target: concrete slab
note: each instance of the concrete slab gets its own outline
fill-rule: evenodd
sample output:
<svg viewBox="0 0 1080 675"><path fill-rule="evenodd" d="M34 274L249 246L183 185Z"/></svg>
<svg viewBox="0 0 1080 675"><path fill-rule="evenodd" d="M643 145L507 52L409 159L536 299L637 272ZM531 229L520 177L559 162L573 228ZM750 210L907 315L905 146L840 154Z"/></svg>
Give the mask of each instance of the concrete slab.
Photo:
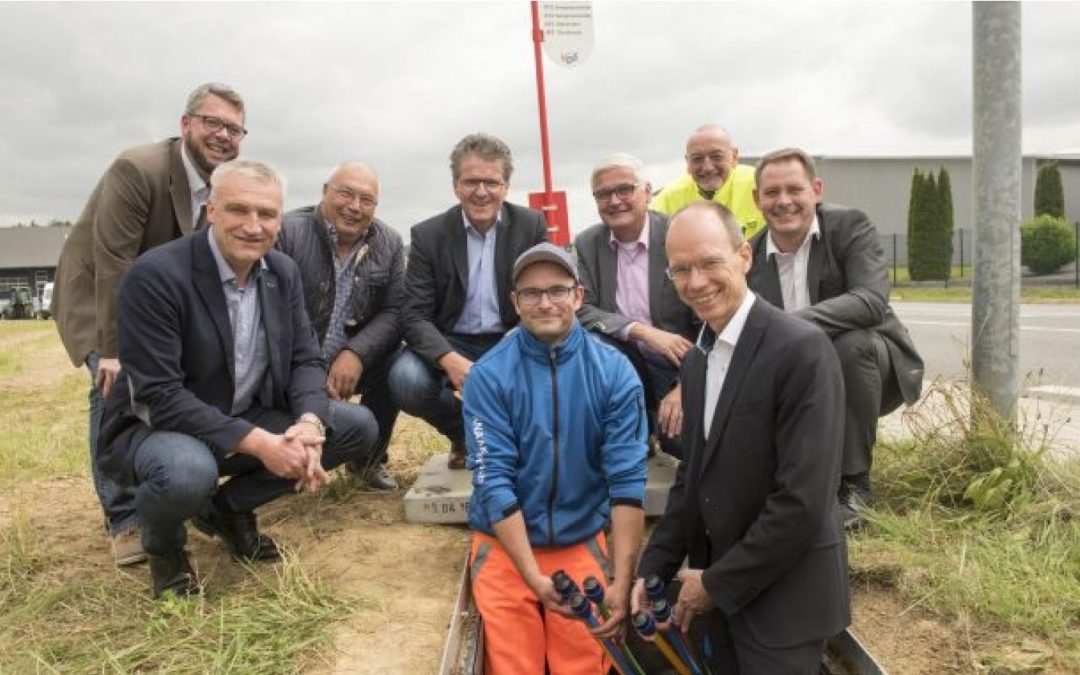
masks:
<svg viewBox="0 0 1080 675"><path fill-rule="evenodd" d="M431 457L421 469L416 480L404 498L405 515L407 522L435 524L467 524L468 507L472 492L471 472L467 470L452 471L447 468L448 454L439 454ZM647 462L648 475L646 490L645 510L647 516L661 516L666 506L668 493L674 481L678 460L668 455L658 454Z"/></svg>
<svg viewBox="0 0 1080 675"><path fill-rule="evenodd" d="M1080 405L1080 387L1074 387L1059 385L1039 385L1026 388L1024 395L1043 400L1056 401L1073 405Z"/></svg>

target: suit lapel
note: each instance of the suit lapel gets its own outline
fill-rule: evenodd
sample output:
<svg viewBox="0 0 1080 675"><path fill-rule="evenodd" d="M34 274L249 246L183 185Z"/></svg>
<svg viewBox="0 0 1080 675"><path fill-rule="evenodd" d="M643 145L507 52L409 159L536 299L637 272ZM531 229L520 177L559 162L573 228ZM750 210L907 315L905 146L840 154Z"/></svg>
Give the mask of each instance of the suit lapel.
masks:
<svg viewBox="0 0 1080 675"><path fill-rule="evenodd" d="M515 261L511 259L514 248L512 240L513 229L509 210L504 203L500 209L502 226L494 225L488 234L498 231L496 238L495 260L494 265L497 296L497 301L501 310L509 305L509 289L506 285L509 275L498 272L502 270L510 270Z"/></svg>
<svg viewBox="0 0 1080 675"><path fill-rule="evenodd" d="M616 300L617 265L616 256L610 240L610 230L605 230L604 234L597 243L597 261L599 273L599 298L601 306L609 311L617 311Z"/></svg>
<svg viewBox="0 0 1080 675"><path fill-rule="evenodd" d="M739 398L741 388L751 368L754 357L761 343L768 320L762 305L756 300L751 308L732 355L705 442L705 450L702 457L700 470L703 474L709 463L715 455L733 405Z"/></svg>
<svg viewBox="0 0 1080 675"><path fill-rule="evenodd" d="M270 267L259 273L258 285L261 310L261 318L267 341L270 366L274 391L280 391L285 370L284 355L281 348L286 342L283 336L284 327L283 322L287 317L282 316L282 299L279 279Z"/></svg>
<svg viewBox="0 0 1080 675"><path fill-rule="evenodd" d="M662 300L662 291L667 263L665 243L665 231L654 214L649 211L650 233L649 238L648 265L649 303L650 316L655 327L661 325L664 311Z"/></svg>
<svg viewBox="0 0 1080 675"><path fill-rule="evenodd" d="M813 305L819 303L821 279L826 258L824 249L825 245L820 235L818 238L811 238L809 256L807 266L807 285L810 304Z"/></svg>
<svg viewBox="0 0 1080 675"><path fill-rule="evenodd" d="M192 231L191 190L188 180L187 173L182 160L182 142L177 138L171 145L169 150L170 160L170 194L173 207L181 233L186 235Z"/></svg>
<svg viewBox="0 0 1080 675"><path fill-rule="evenodd" d="M235 384L234 348L231 325L221 280L208 240L210 231L208 230L192 238L192 273L193 284L205 305L221 341L228 367L231 380Z"/></svg>
<svg viewBox="0 0 1080 675"><path fill-rule="evenodd" d="M468 264L466 232L461 206L451 208L447 213L447 223L450 233L450 252L454 266L463 289L462 296L467 296L468 282Z"/></svg>
<svg viewBox="0 0 1080 675"><path fill-rule="evenodd" d="M783 308L783 295L780 287L779 276L775 256L767 256L765 237L769 236L766 229L756 241L756 246L753 252L754 258L750 274L749 285L752 290L771 304L777 307Z"/></svg>

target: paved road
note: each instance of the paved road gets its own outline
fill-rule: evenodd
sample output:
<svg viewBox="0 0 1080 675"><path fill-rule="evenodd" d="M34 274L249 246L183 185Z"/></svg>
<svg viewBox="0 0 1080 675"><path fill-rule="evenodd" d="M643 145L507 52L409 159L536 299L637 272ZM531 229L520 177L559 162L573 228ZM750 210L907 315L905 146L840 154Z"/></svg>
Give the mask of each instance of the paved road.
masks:
<svg viewBox="0 0 1080 675"><path fill-rule="evenodd" d="M1020 310L1020 375L1036 375L1042 371L1040 384L1061 385L1080 388L1080 305L1023 304ZM893 307L910 332L926 364L928 378L941 377L952 379L964 376L971 345L971 306L965 304L894 302Z"/></svg>

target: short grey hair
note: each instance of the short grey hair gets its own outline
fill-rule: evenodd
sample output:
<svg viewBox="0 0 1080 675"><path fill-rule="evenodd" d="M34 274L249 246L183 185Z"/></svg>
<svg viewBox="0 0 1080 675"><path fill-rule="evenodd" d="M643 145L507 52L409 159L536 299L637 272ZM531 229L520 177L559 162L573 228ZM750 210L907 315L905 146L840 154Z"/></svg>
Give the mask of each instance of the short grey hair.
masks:
<svg viewBox="0 0 1080 675"><path fill-rule="evenodd" d="M247 159L236 159L217 165L210 177L210 199L214 199L220 186L228 176L237 173L247 176L261 182L268 182L276 184L280 188L283 204L286 190L286 181L284 177L267 164L259 161Z"/></svg>
<svg viewBox="0 0 1080 675"><path fill-rule="evenodd" d="M732 212L726 207L716 202L709 200L698 200L684 206L673 214L669 222L673 225L677 219L690 212L701 211L714 216L722 223L732 244L732 250L737 250L744 241L742 227Z"/></svg>
<svg viewBox="0 0 1080 675"><path fill-rule="evenodd" d="M636 157L627 153L616 153L606 157L593 167L589 185L594 186L599 175L604 172L614 169L625 169L631 171L634 176L634 180L640 184L643 184L647 182L644 176L644 163Z"/></svg>
<svg viewBox="0 0 1080 675"><path fill-rule="evenodd" d="M244 103L239 93L224 83L211 82L200 85L189 94L185 108L185 115L193 115L198 114L200 108L208 96L213 95L223 99L233 106L243 115L245 114Z"/></svg>
<svg viewBox="0 0 1080 675"><path fill-rule="evenodd" d="M450 165L454 182L456 183L460 176L461 165L468 156L472 155L486 161L502 161L504 181L509 182L513 171L513 164L511 152L507 144L496 136L482 132L478 132L466 136L457 143L450 156Z"/></svg>

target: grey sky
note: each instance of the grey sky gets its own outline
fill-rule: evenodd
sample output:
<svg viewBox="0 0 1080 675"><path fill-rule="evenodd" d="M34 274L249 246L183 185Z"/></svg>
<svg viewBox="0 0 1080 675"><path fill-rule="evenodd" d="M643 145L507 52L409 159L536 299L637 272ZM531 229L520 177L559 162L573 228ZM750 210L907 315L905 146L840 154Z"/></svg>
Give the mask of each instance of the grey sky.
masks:
<svg viewBox="0 0 1080 675"><path fill-rule="evenodd" d="M522 204L542 183L529 5L519 2L194 3L0 3L0 225L30 218L75 218L103 169L125 147L177 134L185 95L197 84L216 79L233 85L247 100L249 136L241 152L271 162L289 178L289 208L314 203L328 169L345 158L363 159L377 169L384 185L379 215L407 236L409 226L453 203L447 157L454 143L466 133L483 129L505 138L516 156L510 199ZM685 137L698 124L712 120L727 125L743 153L753 155L790 144L826 154L966 154L971 150L971 6L967 3L787 3L595 2L596 42L586 64L570 70L545 59L555 188L569 192L571 228L575 232L598 220L586 186L591 166L609 152L626 151L641 156L656 187L680 175ZM1080 54L1080 3L1024 3L1024 152L1049 153L1080 148L1080 88L1075 83Z"/></svg>

